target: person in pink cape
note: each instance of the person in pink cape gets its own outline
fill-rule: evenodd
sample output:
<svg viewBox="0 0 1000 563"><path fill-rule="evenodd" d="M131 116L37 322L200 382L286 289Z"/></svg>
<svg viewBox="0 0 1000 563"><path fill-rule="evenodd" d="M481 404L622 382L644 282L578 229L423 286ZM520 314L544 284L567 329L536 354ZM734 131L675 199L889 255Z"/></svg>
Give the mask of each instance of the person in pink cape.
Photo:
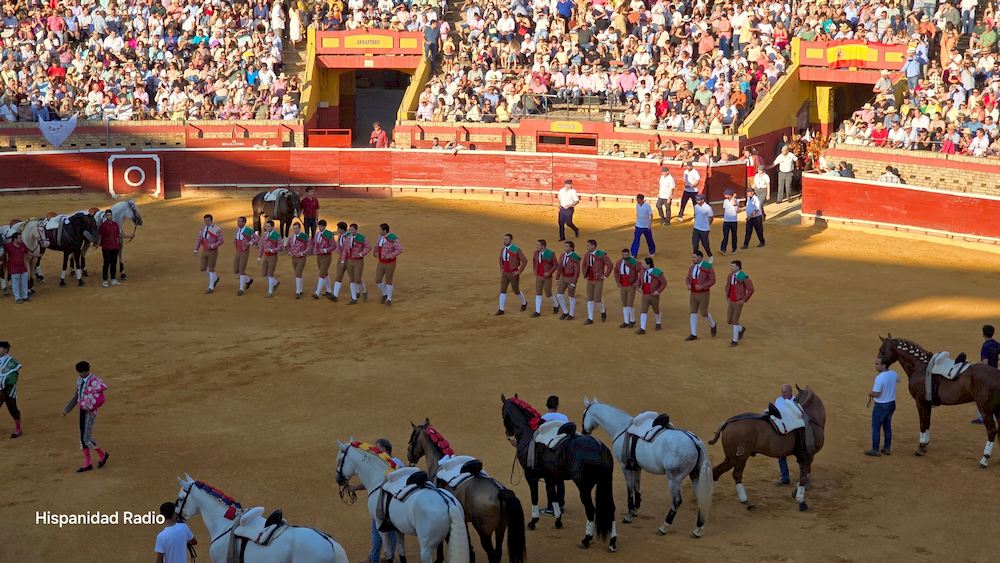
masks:
<svg viewBox="0 0 1000 563"><path fill-rule="evenodd" d="M80 441L84 456L84 465L77 469L78 473L89 471L93 469L90 450L92 448L99 454L98 467L102 468L107 462L110 454L98 447L92 436L94 424L98 410L105 402L105 391L108 387L99 377L91 373L90 363L82 361L77 363L75 367L78 374L76 392L63 410L63 416L70 413L74 407L79 407L80 417L79 416Z"/></svg>

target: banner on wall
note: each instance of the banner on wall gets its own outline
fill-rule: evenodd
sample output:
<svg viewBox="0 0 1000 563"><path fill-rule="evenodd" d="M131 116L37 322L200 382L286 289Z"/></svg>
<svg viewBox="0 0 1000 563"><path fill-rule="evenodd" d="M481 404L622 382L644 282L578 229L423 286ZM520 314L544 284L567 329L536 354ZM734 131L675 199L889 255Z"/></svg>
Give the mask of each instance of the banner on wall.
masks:
<svg viewBox="0 0 1000 563"><path fill-rule="evenodd" d="M76 114L65 120L39 121L38 126L42 134L48 143L58 149L69 137L73 132L77 126L78 114Z"/></svg>

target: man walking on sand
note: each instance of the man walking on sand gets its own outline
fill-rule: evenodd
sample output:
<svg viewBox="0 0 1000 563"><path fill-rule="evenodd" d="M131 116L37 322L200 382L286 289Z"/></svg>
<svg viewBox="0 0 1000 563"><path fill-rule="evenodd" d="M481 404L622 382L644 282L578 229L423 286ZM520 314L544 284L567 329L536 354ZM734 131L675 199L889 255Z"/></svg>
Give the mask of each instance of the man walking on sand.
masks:
<svg viewBox="0 0 1000 563"><path fill-rule="evenodd" d="M99 448L93 437L93 429L98 410L105 402L105 391L108 387L100 378L91 373L91 368L89 362L81 361L76 364L75 368L78 375L75 394L63 409L63 416L71 412L74 407L79 407L79 422L80 442L84 457L84 465L77 469L77 474L93 470L90 449L94 449L99 455L98 467L103 468L110 456L108 452Z"/></svg>
<svg viewBox="0 0 1000 563"><path fill-rule="evenodd" d="M712 337L716 336L717 326L709 311L710 291L716 282L716 277L712 263L704 260L704 256L699 250L692 255L692 263L686 277L686 285L690 292L690 333L686 340L690 341L698 339L698 319L699 315L707 319Z"/></svg>
<svg viewBox="0 0 1000 563"><path fill-rule="evenodd" d="M595 303L599 306L602 322L607 320L606 309L603 300L603 284L605 279L612 274L613 265L606 252L598 249L596 240L591 239L586 242L588 251L584 257L582 274L587 281L587 303L588 317L584 324L589 325L593 324Z"/></svg>
<svg viewBox="0 0 1000 563"><path fill-rule="evenodd" d="M651 226L653 215L652 207L646 202L643 194L636 194L636 217L634 229L634 236L631 248L631 252L633 256L637 256L640 244L640 238L645 237L649 254L649 256L655 256L655 244L653 240Z"/></svg>
<svg viewBox="0 0 1000 563"><path fill-rule="evenodd" d="M559 241L565 241L565 227L568 226L573 230L576 237L579 237L580 233L573 221L575 207L579 204L580 199L575 189L574 190L572 180L567 179L557 195L559 206L558 226L559 228Z"/></svg>
<svg viewBox="0 0 1000 563"><path fill-rule="evenodd" d="M742 262L738 260L732 260L729 273L724 291L727 297L727 321L733 328L732 342L728 345L735 348L743 338L746 329L741 323L741 314L745 303L749 301L755 290L750 278L742 269Z"/></svg>
<svg viewBox="0 0 1000 563"><path fill-rule="evenodd" d="M543 295L551 301L553 309L553 314L559 311L558 302L552 292L552 282L557 266L555 253L547 247L547 241L539 238L536 243L536 249L533 256L534 272L536 277L535 284L535 311L531 316L535 318L540 317L543 300Z"/></svg>
<svg viewBox="0 0 1000 563"><path fill-rule="evenodd" d="M661 169L661 174L658 184L658 195L656 203L656 208L662 225L669 225L671 220L672 206L672 198L676 183L670 172L669 167L663 166Z"/></svg>
<svg viewBox="0 0 1000 563"><path fill-rule="evenodd" d="M222 229L214 224L214 218L210 213L203 216L204 226L200 229L194 250L194 256L200 255L200 270L208 273L209 282L206 294L213 294L219 278L215 272L216 264L218 257L218 249L224 242Z"/></svg>

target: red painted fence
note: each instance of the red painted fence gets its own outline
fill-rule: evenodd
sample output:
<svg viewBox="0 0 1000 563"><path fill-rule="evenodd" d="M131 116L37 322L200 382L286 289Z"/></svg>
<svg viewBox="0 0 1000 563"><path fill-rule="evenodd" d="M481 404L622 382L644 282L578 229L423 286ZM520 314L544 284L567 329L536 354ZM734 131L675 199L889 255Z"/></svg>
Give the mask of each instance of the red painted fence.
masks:
<svg viewBox="0 0 1000 563"><path fill-rule="evenodd" d="M928 234L987 242L1000 243L1000 197L981 194L973 194L898 184L890 184L811 174L803 174L802 221L826 220L894 230L915 231Z"/></svg>

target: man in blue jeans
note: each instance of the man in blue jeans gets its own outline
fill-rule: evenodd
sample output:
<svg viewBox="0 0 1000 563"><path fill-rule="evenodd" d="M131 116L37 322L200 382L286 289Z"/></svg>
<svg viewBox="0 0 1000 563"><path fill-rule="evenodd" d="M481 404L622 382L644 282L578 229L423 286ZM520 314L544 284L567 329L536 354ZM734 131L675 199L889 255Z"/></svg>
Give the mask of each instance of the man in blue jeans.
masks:
<svg viewBox="0 0 1000 563"><path fill-rule="evenodd" d="M371 539L372 549L366 561L374 563L380 561L380 556L382 548L382 540L378 528L373 518L371 526ZM392 446L389 440L385 438L381 438L375 441L374 445L381 449L388 454L392 456ZM390 550L389 551L390 557L394 559L399 535L398 533L393 533L389 535ZM360 484L349 485L347 489L353 492L365 489L364 484ZM391 457L398 467L406 467L406 463L395 457Z"/></svg>
<svg viewBox="0 0 1000 563"><path fill-rule="evenodd" d="M994 368L998 368L998 358L1000 358L1000 342L994 339L995 329L992 325L987 324L982 327L982 334L984 341L981 348L981 357L980 362L988 365ZM980 412L977 417L971 421L974 424L983 424L983 419Z"/></svg>
<svg viewBox="0 0 1000 563"><path fill-rule="evenodd" d="M778 463L780 475L780 479L776 484L780 486L785 486L790 484L790 479L789 470L787 462L787 458L782 457L778 459ZM780 413L781 409L782 411L780 403L784 401L793 402L793 397L792 386L789 384L783 384L780 389L781 394L774 402Z"/></svg>
<svg viewBox="0 0 1000 563"><path fill-rule="evenodd" d="M895 410L896 386L899 380L899 376L895 371L889 370L883 358L876 358L875 365L877 375L869 395L874 401L874 407L872 413L872 449L865 451L865 455L877 457L881 455L890 455L892 434L891 427L891 419ZM882 449L879 449L880 433L884 433L884 441Z"/></svg>
<svg viewBox="0 0 1000 563"><path fill-rule="evenodd" d="M655 256L655 245L652 235L651 225L653 214L652 207L646 202L643 194L637 194L636 199L636 218L634 232L634 238L631 247L631 255L636 258L640 245L641 237L645 238L650 257Z"/></svg>

